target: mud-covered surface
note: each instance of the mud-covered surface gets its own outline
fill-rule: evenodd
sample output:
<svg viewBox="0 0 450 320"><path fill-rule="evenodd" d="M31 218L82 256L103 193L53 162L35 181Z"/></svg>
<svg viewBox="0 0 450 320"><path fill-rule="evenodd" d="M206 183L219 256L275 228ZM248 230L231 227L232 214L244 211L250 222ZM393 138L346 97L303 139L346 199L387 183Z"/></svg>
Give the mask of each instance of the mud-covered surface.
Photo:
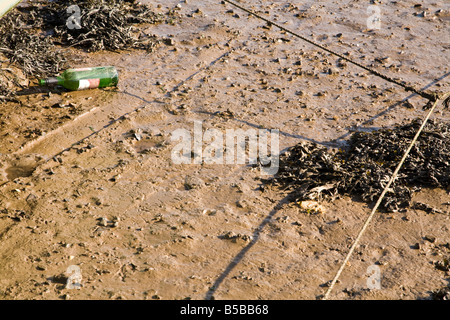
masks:
<svg viewBox="0 0 450 320"><path fill-rule="evenodd" d="M279 129L280 151L304 141L328 148L342 148L353 132L367 132L408 124L427 113L422 108L426 101L261 22L219 1L157 1L141 1L157 13L165 14L175 9L180 18L176 23L139 24L140 32L166 40L151 51L136 49L92 52L76 47L65 48L69 67L115 65L121 74L118 89L71 92L36 87L36 81L2 55L0 76L22 84L8 83L18 94L0 104L0 299L314 299L324 294L373 205L348 196L322 203L321 210L308 210L291 201L291 193L263 185L261 171L257 166L234 164L174 164L171 153L178 143L171 138L176 128L194 132L194 121L201 121L202 130ZM419 5L411 1L381 3L381 30L367 30L367 1L293 3L245 0L240 3L290 28L383 73L431 91L448 92L448 39L449 5L444 1L426 1ZM376 214L332 292L330 299L441 299L448 297L449 271L449 223L450 197L448 188L424 188L410 199L416 205L397 212ZM377 265L381 276L380 289L369 286L369 266ZM431 120L449 123L450 110L438 107ZM10 92L1 86L0 96Z"/></svg>

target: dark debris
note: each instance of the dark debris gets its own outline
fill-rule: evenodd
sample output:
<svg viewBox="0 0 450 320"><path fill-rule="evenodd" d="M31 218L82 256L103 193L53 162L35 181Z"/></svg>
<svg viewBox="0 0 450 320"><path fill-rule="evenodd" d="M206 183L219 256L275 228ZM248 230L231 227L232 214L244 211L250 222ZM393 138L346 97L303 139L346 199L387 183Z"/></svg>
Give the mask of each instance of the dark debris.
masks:
<svg viewBox="0 0 450 320"><path fill-rule="evenodd" d="M450 300L450 286L447 286L442 288L431 292L431 299L434 300Z"/></svg>
<svg viewBox="0 0 450 320"><path fill-rule="evenodd" d="M0 52L12 63L23 70L24 74L39 76L57 73L60 69L64 67L66 63L66 59L62 53L54 47L52 40L48 37L39 34L33 31L27 23L28 20L22 13L15 11L3 17L0 21Z"/></svg>
<svg viewBox="0 0 450 320"><path fill-rule="evenodd" d="M264 181L292 192L293 198L296 202L306 200L333 200L342 195L356 196L369 203L377 201L410 143L421 125L421 121L417 120L409 124L395 127L382 129L372 132L357 132L352 135L346 150L331 151L326 148L310 142L302 142L292 147L285 153L280 156L280 167L278 173L273 179ZM423 187L440 188L450 188L450 124L429 121L406 160L396 179L385 196L380 207L388 212L402 211L411 206L411 199L414 192L419 190Z"/></svg>
<svg viewBox="0 0 450 320"><path fill-rule="evenodd" d="M41 24L45 29L54 31L54 39L64 45L73 46L85 49L89 52L103 50L116 50L137 48L152 51L160 41L156 36L141 34L137 37L138 29L135 25L142 24L172 23L177 20L177 15L175 11L171 10L166 14L155 13L148 6L140 4L136 1L114 0L109 1L99 0L91 0L79 1L63 0L65 1L50 2L43 8L35 6L32 11L37 10L41 19ZM67 13L67 8L75 3L80 9L79 28L68 28L66 24L72 13Z"/></svg>
<svg viewBox="0 0 450 320"><path fill-rule="evenodd" d="M12 63L19 67L29 76L42 77L56 74L67 67L67 59L63 49L67 47L75 47L83 49L89 52L103 50L143 49L151 51L161 42L156 36L144 34L139 31L138 24L175 23L178 18L177 11L171 10L165 14L154 13L149 6L141 4L133 0L86 0L82 1L64 0L54 1L39 0L28 2L24 5L18 7L0 20L0 52ZM80 10L80 28L69 28L67 24L68 19L73 16L73 12L67 12L67 8L76 4Z"/></svg>

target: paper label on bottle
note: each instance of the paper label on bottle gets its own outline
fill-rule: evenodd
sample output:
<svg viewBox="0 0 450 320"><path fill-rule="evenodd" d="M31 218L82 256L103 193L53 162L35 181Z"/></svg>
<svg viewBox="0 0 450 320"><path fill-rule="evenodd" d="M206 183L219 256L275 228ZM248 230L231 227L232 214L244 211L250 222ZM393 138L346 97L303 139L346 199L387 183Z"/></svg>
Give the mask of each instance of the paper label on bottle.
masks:
<svg viewBox="0 0 450 320"><path fill-rule="evenodd" d="M86 79L82 80L79 80L79 85L78 90L91 89L98 88L100 83L100 79Z"/></svg>
<svg viewBox="0 0 450 320"><path fill-rule="evenodd" d="M93 69L89 67L87 68L75 68L70 70L76 72L81 71L90 71Z"/></svg>

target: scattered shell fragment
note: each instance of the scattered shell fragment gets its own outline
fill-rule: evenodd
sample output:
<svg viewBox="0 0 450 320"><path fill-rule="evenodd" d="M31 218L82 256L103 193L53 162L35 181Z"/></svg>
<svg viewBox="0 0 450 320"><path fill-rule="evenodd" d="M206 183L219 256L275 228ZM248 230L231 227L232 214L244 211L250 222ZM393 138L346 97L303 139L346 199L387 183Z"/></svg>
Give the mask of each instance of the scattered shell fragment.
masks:
<svg viewBox="0 0 450 320"><path fill-rule="evenodd" d="M301 201L298 203L301 209L305 210L309 213L325 213L326 211L325 207L322 205L321 205L316 201L310 201L306 200L308 201Z"/></svg>

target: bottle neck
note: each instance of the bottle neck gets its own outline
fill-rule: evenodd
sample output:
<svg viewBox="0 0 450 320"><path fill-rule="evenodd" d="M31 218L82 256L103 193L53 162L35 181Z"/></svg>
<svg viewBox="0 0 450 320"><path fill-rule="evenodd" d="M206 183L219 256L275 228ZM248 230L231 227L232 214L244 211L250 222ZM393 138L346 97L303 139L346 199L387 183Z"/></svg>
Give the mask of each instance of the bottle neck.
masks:
<svg viewBox="0 0 450 320"><path fill-rule="evenodd" d="M41 79L39 81L39 85L42 86L54 86L59 84L59 78L57 77L49 77L51 78Z"/></svg>

